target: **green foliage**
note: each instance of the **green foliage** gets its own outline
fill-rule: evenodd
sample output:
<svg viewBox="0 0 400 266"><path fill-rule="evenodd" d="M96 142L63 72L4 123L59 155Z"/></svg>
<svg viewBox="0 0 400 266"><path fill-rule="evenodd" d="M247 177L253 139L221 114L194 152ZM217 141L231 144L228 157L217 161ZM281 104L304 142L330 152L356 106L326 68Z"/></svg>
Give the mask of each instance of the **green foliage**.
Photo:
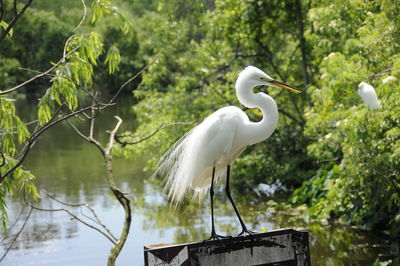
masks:
<svg viewBox="0 0 400 266"><path fill-rule="evenodd" d="M18 167L12 174L1 183L0 190L0 221L4 230L6 229L6 222L8 221L7 210L7 202L10 198L7 198L17 194L22 194L26 197L29 197L33 200L39 200L40 196L34 183L35 176L27 170L22 167ZM1 168L4 172L8 171L11 167L17 163L17 160L5 154L5 165Z"/></svg>
<svg viewBox="0 0 400 266"><path fill-rule="evenodd" d="M293 67L292 61L299 57L296 25L290 12L293 8L292 4L275 1L268 4L261 1L215 1L183 1L162 1L158 8L162 14L151 12L144 15L139 24L141 28L138 32L142 53L154 54L158 59L142 77L142 82L134 96L140 101L134 108L140 125L137 131L144 136L150 134L163 123L180 122L192 123L185 126L179 125L164 130L152 138L151 142L141 143L131 148L127 146L122 153L130 158L145 154L152 158L153 163L180 137L214 111L227 105L240 105L236 99L234 85L238 73L247 65L252 64L264 69L274 77L296 84L301 76L301 67ZM298 184L307 177L310 170L310 160L304 156L306 141L302 132L304 121L301 110L307 102L305 94L298 98L294 95L271 88L268 93L277 98L279 108L283 111L280 118L279 130L263 145L247 150L244 156L240 158L235 166L235 181L249 185L261 182L275 182L279 179L289 186ZM254 120L260 119L261 115L258 110L246 110L250 117ZM147 34L144 28L153 28L152 35ZM279 10L279 14L272 14L274 9ZM292 30L284 30L285 26Z"/></svg>
<svg viewBox="0 0 400 266"><path fill-rule="evenodd" d="M310 18L316 33L310 35L311 41L317 44L323 41L324 45L315 45L313 51L315 58L325 55L319 62L319 82L311 90L314 106L306 111L307 122L305 131L308 136L315 140L308 147L309 154L322 165L317 173L293 194L291 201L295 203L307 203L311 205L310 214L315 217L336 218L371 229L389 229L392 236L400 235L398 223L400 200L400 157L399 149L400 137L399 133L400 123L399 115L400 88L398 70L400 40L398 34L399 24L382 10L377 2L349 1L345 3L341 2L310 9ZM381 109L371 110L362 103L356 89L360 81L366 81L374 85L381 103ZM381 82L390 75L396 78L390 82ZM327 48L328 37L330 42Z"/></svg>
<svg viewBox="0 0 400 266"><path fill-rule="evenodd" d="M1 149L7 151L11 156L15 155L16 151L16 140L20 144L24 142L30 135L28 130L26 126L16 114L14 100L4 96L0 96L0 118L1 116L0 125L0 131Z"/></svg>
<svg viewBox="0 0 400 266"><path fill-rule="evenodd" d="M0 72L5 79L1 81L2 92L27 78L24 74L16 78L16 68L22 64L34 68L53 65L54 69L44 77L51 77L49 87L48 81L41 83L43 93L36 92L40 94L37 112L40 127L45 125L52 119L63 113L55 113L62 107L67 107L70 111L74 111L86 105L93 100L92 95L96 94L99 89L94 88L94 72L102 67L112 74L118 70L121 59L118 47L107 44L108 49L106 54L104 40L101 32L94 29L98 23L109 15L118 15L119 19L117 24L126 34L130 28L126 18L119 9L111 5L111 1L93 1L92 10L87 11L94 16L91 20L93 24L89 24L85 21L80 25L79 32L71 34L76 25L69 25L60 20L52 11L31 9L29 14L22 17L15 29L16 37L3 40L0 52L2 60ZM0 139L1 165L0 176L1 180L0 193L0 203L1 221L4 225L7 218L6 203L7 197L22 191L34 199L39 198L37 189L32 182L35 176L21 166L17 167L21 159L25 157L24 152L32 133L17 114L14 102L21 91L0 95ZM36 28L30 32L32 25ZM35 81L29 85L35 85ZM109 38L109 43L113 40ZM3 175L9 172L7 176Z"/></svg>
<svg viewBox="0 0 400 266"><path fill-rule="evenodd" d="M247 149L234 165L235 182L254 187L256 183L275 182L279 180L287 186L295 187L304 182L291 198L292 203L310 205L307 217L324 221L337 218L366 228L390 230L392 235L398 235L399 177L399 131L398 113L400 68L399 43L400 10L397 1L313 1L309 7L302 5L306 47L299 47L298 9L293 1L184 1L171 1L161 1L156 9L162 13L152 12L143 13L139 20L138 36L141 54L157 56L157 60L142 77L142 82L135 95L139 102L134 108L140 124L135 139L151 134L162 124L190 121L190 125L178 125L164 129L149 142L143 142L133 148L119 149L119 153L131 158L146 154L150 159L149 168L182 135L216 109L226 105L238 105L233 88L237 73L246 65L252 64L264 69L273 76L301 88L304 68L300 62L302 55L299 48L304 48L309 61L311 80L306 92L299 97L272 89L267 92L275 98L281 111L278 129L265 143ZM382 105L380 109L373 111L364 106L357 92L358 83L365 81L375 86ZM252 120L257 120L261 116L257 110L245 110ZM390 83L382 83L387 76L395 77ZM147 31L148 27L152 29L151 35Z"/></svg>
<svg viewBox="0 0 400 266"><path fill-rule="evenodd" d="M173 143L215 110L226 105L239 105L235 95L234 82L240 70L247 65L254 65L263 69L272 76L300 88L304 93L298 96L271 87L267 92L275 98L281 112L278 128L266 142L247 149L234 165L234 181L253 188L257 183L270 183L278 180L288 187L299 187L290 198L292 203L310 205L306 217L324 221L339 219L367 228L389 230L393 236L399 235L400 131L399 119L400 83L400 3L393 0L340 0L300 1L301 13L295 1L216 0L188 1L117 0L123 8L115 8L110 0L88 1L87 19L75 33L71 32L80 21L83 13L80 1L55 1L36 0L34 4L0 46L0 88L10 88L30 77L33 73L17 70L21 66L39 70L47 69L65 53L66 59L51 72L50 87L46 79L34 82L18 93L35 92L39 96L38 116L42 126L49 121L62 103L75 111L88 100L87 92L95 93L97 87L112 88L126 80L146 62L158 58L134 85L140 85L133 95L138 102L133 108L140 126L127 140L138 140L155 132L163 125L178 122L184 123L164 128L149 141L114 150L128 158L148 157L150 168ZM1 96L1 151L5 152L8 167L13 164L19 144L23 144L29 136L29 131L15 112L14 101L16 95ZM373 111L364 106L356 90L361 81L368 82L376 88L382 107ZM254 122L262 116L258 110L244 110ZM22 184L24 179L23 168L15 180ZM310 84L304 84L304 71L310 74ZM299 30L299 18L304 25L304 37ZM120 10L134 10L134 14L125 14ZM303 56L307 59L308 67L302 65ZM395 77L390 82L382 81L389 76ZM0 27L5 28L7 21L1 21ZM305 38L305 47L299 40Z"/></svg>
<svg viewBox="0 0 400 266"><path fill-rule="evenodd" d="M8 28L9 24L3 20L4 21L0 21L0 28L3 28L4 31ZM7 37L11 38L13 34L13 29L12 29L8 32Z"/></svg>
<svg viewBox="0 0 400 266"><path fill-rule="evenodd" d="M108 51L105 63L108 64L108 72L111 74L115 73L118 69L118 66L121 60L120 54L118 48L114 46L111 46Z"/></svg>

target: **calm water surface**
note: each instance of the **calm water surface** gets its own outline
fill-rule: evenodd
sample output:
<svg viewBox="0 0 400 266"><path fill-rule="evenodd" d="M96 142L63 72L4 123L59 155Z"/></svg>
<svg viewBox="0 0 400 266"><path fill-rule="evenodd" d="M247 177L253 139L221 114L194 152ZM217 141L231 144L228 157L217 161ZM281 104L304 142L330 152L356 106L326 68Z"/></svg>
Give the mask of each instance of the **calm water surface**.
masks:
<svg viewBox="0 0 400 266"><path fill-rule="evenodd" d="M36 183L41 190L45 190L60 200L71 203L88 203L103 221L118 236L122 227L123 211L111 194L106 184L104 164L98 150L75 135L66 124L56 127L46 133L37 143L25 164L37 177ZM131 191L133 218L130 234L125 246L117 261L117 265L143 265L143 246L147 244L162 243L178 243L203 240L210 234L210 220L208 202L186 206L175 212L171 211L160 186L149 181L150 172L143 171L144 159L133 161L116 158L114 162L114 175L121 188L125 191ZM277 211L270 196L263 193L248 192L244 196L234 189L233 195L245 221L251 229L257 231L291 227L308 229L310 233L310 243L313 265L371 265L378 257L387 255L389 243L385 236L375 235L343 226L334 226L304 223L300 211L283 210ZM102 235L76 221L63 212L44 212L34 211L2 265L40 265L77 266L105 265L112 244ZM15 234L21 227L28 212L21 200L12 199L8 206L10 221L7 233L1 235L0 254L4 253ZM237 234L240 230L240 226L231 208L223 196L223 191L219 191L216 205L217 229L220 234ZM123 101L118 108L109 111L97 120L101 126L95 133L103 141L107 136L104 130L114 127L113 113L117 112L124 120L124 127L133 129L135 124L129 101ZM90 216L90 211L84 208L64 206L42 194L42 200L35 205L44 208L66 208L88 222L94 224L91 220L84 216ZM29 113L29 105L25 105L22 111ZM22 218L16 222L20 213Z"/></svg>

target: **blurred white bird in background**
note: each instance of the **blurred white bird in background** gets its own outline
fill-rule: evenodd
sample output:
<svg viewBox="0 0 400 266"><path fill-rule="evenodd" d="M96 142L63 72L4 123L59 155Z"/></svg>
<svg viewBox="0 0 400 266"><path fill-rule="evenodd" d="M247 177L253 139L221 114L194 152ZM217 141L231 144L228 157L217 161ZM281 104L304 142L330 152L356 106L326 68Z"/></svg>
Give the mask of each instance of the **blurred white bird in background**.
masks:
<svg viewBox="0 0 400 266"><path fill-rule="evenodd" d="M275 80L256 67L248 66L240 73L236 82L236 93L239 101L248 108L259 108L264 116L260 122L251 122L247 115L239 108L235 106L223 107L209 116L201 123L181 138L162 158L158 164L158 168L154 175L166 177L166 189L171 200L176 206L184 197L189 188L194 189L194 198L202 198L210 189L212 230L210 239L216 239L222 237L215 233L214 224L213 197L214 193L213 189L214 181L218 181L221 177L226 176L226 193L242 226L242 231L239 235L251 232L246 227L232 199L229 186L230 172L230 167L235 159L239 156L246 146L260 142L270 137L277 125L278 119L278 109L273 98L262 92L254 93L252 88L262 85L288 89L294 92L301 92L291 86Z"/></svg>
<svg viewBox="0 0 400 266"><path fill-rule="evenodd" d="M368 107L372 109L376 109L380 107L380 103L378 99L377 95L374 88L370 85L364 82L361 82L358 87L358 93Z"/></svg>
<svg viewBox="0 0 400 266"><path fill-rule="evenodd" d="M387 84L393 82L397 80L397 78L393 76L389 76L384 79L382 81L383 84Z"/></svg>

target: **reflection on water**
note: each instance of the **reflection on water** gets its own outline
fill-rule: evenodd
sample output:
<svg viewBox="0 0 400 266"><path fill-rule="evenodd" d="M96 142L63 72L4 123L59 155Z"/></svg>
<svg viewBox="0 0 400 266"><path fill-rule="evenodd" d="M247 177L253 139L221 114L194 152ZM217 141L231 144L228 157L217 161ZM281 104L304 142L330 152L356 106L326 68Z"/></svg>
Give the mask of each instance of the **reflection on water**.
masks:
<svg viewBox="0 0 400 266"><path fill-rule="evenodd" d="M96 148L74 135L67 125L60 125L45 134L36 145L25 164L38 177L37 182L39 188L44 189L59 200L71 203L87 203L92 206L105 224L109 226L116 235L120 233L122 226L123 210L112 196L104 181L105 171L102 159ZM166 201L159 184L154 184L147 179L150 173L141 171L145 161L132 162L121 159L114 159L114 175L124 191L131 191L133 218L131 230L128 240L118 260L116 265L143 265L143 248L145 244L162 243L180 243L205 239L210 231L210 222L208 201L184 204L182 208L173 212ZM249 228L257 231L291 227L302 228L309 228L311 252L313 265L371 265L379 255L387 253L389 243L383 236L370 234L340 225L333 226L304 223L301 209L293 210L280 207L264 194L252 192L241 194L236 190L232 191L244 219ZM63 212L34 212L3 263L5 265L105 265L111 244L104 236L72 219ZM222 191L217 191L216 210L217 231L221 234L237 234L240 230L240 226L231 207L227 202ZM1 254L7 249L9 243L21 226L29 210L19 199L13 199L8 206L10 221L8 232L1 235ZM108 136L103 131L114 126L112 115L116 112L124 119L125 128L134 128L133 114L129 112L130 103L126 100L116 110L112 110L98 118L99 128L95 135L103 140ZM36 205L45 208L67 208L80 217L93 224L85 215L91 215L87 209L79 207L66 207L43 195L42 201ZM22 211L21 219L15 225L13 223Z"/></svg>

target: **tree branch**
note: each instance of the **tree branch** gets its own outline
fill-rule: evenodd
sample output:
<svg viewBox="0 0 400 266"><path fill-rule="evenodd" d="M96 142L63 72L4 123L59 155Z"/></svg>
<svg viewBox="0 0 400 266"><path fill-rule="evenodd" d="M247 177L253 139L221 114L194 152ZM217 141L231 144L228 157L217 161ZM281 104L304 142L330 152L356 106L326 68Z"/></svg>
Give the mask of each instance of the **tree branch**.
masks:
<svg viewBox="0 0 400 266"><path fill-rule="evenodd" d="M12 92L26 85L39 78L49 74L52 71L65 61L66 57L70 55L72 53L76 51L79 47L76 47L68 53L63 56L59 61L47 70L43 72L20 84L14 87L7 90L1 91L0 89L0 95L4 95Z"/></svg>
<svg viewBox="0 0 400 266"><path fill-rule="evenodd" d="M164 129L165 128L176 125L184 125L191 124L193 123L180 122L176 122L174 123L166 124L162 124L154 131L147 136L135 141L130 142L126 141L123 141L120 139L127 136L117 135L115 135L115 141L121 145L123 147L127 145L132 145L137 144L148 139L152 137L160 131Z"/></svg>
<svg viewBox="0 0 400 266"><path fill-rule="evenodd" d="M46 196L55 201L66 206L75 207L81 207L81 213L82 215L91 220L99 225L103 227L104 230L116 241L118 240L113 234L109 228L102 222L93 208L92 208L86 203L71 204L71 203L64 202L56 198L48 193L44 190L41 191L46 195ZM95 219L83 213L83 209L82 207L85 207L90 210L90 211L95 218Z"/></svg>
<svg viewBox="0 0 400 266"><path fill-rule="evenodd" d="M53 212L64 212L71 216L74 219L88 227L100 233L108 239L115 245L117 244L117 241L116 241L106 233L97 227L90 224L86 222L74 214L70 211L66 209L62 208L56 209L48 209L42 208L35 206L27 201L25 193L24 194L24 198L25 204L31 207L32 209L40 211Z"/></svg>
<svg viewBox="0 0 400 266"><path fill-rule="evenodd" d="M14 10L15 14L13 18L6 29L0 34L0 42L3 40L15 25L20 18L24 13L29 6L30 6L33 1L34 0L29 0L21 10L20 12L17 11L16 6L16 1L18 0L14 0ZM3 7L3 1L2 3L2 9Z"/></svg>
<svg viewBox="0 0 400 266"><path fill-rule="evenodd" d="M31 207L27 216L22 226L18 232L16 234L10 244L1 258L0 257L0 262L4 261L3 260L7 255L9 251L10 251L16 240L24 229L26 224L30 217L33 210L33 207Z"/></svg>
<svg viewBox="0 0 400 266"><path fill-rule="evenodd" d="M298 119L289 113L281 109L278 110L278 111L292 120L301 126L303 125L303 122L298 120Z"/></svg>
<svg viewBox="0 0 400 266"><path fill-rule="evenodd" d="M256 36L255 40L258 45L263 49L266 54L270 64L274 70L283 82L285 82L285 78L282 74L279 69L276 65L274 61L274 57L273 54L268 46L262 42L261 41L258 36L257 38Z"/></svg>
<svg viewBox="0 0 400 266"><path fill-rule="evenodd" d="M155 56L148 64L137 73L131 78L124 83L118 90L110 100L109 103L112 103L122 90L123 88L135 79L140 75L150 66L158 59L158 56Z"/></svg>
<svg viewBox="0 0 400 266"><path fill-rule="evenodd" d="M4 174L5 175L0 176L0 183L11 173L22 164L35 142L37 138L47 130L53 126L61 122L86 111L89 110L97 108L98 107L93 106L89 106L82 108L81 109L70 113L56 120L53 119L57 116L61 109L61 107L65 106L65 104L63 104L53 115L51 119L43 126L36 129L27 142L24 146L21 152L18 157L18 162ZM108 107L111 105L104 105L99 109L103 109Z"/></svg>
<svg viewBox="0 0 400 266"><path fill-rule="evenodd" d="M4 1L6 0L0 0L0 21L2 21L4 17L5 9Z"/></svg>
<svg viewBox="0 0 400 266"><path fill-rule="evenodd" d="M71 31L74 32L83 24L83 23L86 18L87 12L87 8L85 3L84 0L81 0L84 11L84 13L81 20L77 26Z"/></svg>
<svg viewBox="0 0 400 266"><path fill-rule="evenodd" d="M0 168L4 166L6 162L5 156L4 156L3 152L0 151L0 154L2 161L0 165ZM0 175L1 177L1 173Z"/></svg>
<svg viewBox="0 0 400 266"><path fill-rule="evenodd" d="M105 151L107 155L110 155L113 147L115 136L119 128L122 123L122 119L118 116L114 116L114 118L118 121L114 129L111 131L109 139L108 146Z"/></svg>

